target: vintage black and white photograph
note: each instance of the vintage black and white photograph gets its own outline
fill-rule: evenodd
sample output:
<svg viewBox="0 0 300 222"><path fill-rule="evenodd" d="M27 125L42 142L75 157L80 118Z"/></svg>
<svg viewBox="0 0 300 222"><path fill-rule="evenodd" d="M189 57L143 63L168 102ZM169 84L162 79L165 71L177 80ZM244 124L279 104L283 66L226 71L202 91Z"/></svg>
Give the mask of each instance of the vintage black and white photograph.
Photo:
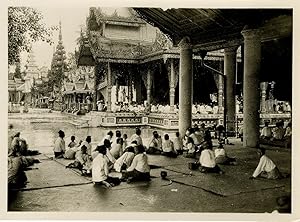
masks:
<svg viewBox="0 0 300 222"><path fill-rule="evenodd" d="M102 212L175 213L258 213L291 215L293 193L292 184L292 123L293 35L293 8L264 7L250 8L165 7L105 7L100 4L82 7L38 6L7 6L8 82L8 97L7 152L7 212Z"/></svg>

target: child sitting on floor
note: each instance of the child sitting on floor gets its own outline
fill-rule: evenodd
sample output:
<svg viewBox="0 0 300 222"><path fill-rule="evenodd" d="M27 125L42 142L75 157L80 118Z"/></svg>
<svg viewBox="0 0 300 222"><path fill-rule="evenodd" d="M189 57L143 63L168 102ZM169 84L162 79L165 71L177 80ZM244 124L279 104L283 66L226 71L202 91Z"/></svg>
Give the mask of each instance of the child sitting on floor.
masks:
<svg viewBox="0 0 300 222"><path fill-rule="evenodd" d="M184 157L189 158L195 158L196 152L196 147L192 138L191 137L187 137L187 141L186 146L184 149L188 152L185 154L184 153Z"/></svg>

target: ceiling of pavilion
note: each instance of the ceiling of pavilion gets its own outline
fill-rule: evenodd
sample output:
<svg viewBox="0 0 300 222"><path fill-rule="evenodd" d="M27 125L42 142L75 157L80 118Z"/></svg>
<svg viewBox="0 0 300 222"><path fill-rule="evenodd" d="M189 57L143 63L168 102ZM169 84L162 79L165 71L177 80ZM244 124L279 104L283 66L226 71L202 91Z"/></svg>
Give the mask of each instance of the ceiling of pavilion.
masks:
<svg viewBox="0 0 300 222"><path fill-rule="evenodd" d="M246 25L250 27L264 27L264 38L270 37L273 38L284 37L291 34L292 26L292 9L210 9L186 8L170 9L164 10L160 8L134 8L137 13L145 20L151 24L157 27L166 34L173 40L174 44L178 44L181 39L185 36L188 36L193 44L205 47L209 50L213 50L224 47L225 42L236 41L236 44L240 44L242 39L241 32Z"/></svg>

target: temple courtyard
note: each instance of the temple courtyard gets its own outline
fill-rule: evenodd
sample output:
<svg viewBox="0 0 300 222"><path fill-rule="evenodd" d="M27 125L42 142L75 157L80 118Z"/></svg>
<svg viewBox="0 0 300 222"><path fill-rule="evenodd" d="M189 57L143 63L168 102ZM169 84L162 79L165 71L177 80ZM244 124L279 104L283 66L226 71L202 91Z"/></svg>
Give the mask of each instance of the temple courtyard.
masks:
<svg viewBox="0 0 300 222"><path fill-rule="evenodd" d="M70 212L208 212L213 213L218 212L257 213L270 213L277 208L276 198L282 196L291 194L291 176L278 180L257 179L249 180L258 162L256 149L250 148L244 148L238 139L231 138L230 142L235 145L226 145L225 149L230 157L236 157L238 162L237 166L220 166L226 174L203 174L196 170L189 170L188 163L195 160L180 156L175 159L157 155L149 155L149 162L152 166L150 182L139 182L129 183L123 182L119 185L112 188L107 188L100 186L96 186L91 182L91 178L82 176L77 171L64 167L71 161L51 158L52 154L42 154L36 157L42 162L35 165L26 172L29 182L25 188L12 194L8 199L8 211ZM290 149L271 147L266 147L266 153L275 163L283 174L291 175L291 154ZM160 177L160 171L166 171L168 175L165 180ZM213 145L217 145L215 140Z"/></svg>

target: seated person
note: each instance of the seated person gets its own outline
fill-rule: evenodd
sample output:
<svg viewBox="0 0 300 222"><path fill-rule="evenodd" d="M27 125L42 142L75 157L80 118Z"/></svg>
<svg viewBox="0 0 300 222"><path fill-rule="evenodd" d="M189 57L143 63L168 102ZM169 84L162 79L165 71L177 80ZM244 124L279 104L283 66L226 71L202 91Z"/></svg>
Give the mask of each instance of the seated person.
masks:
<svg viewBox="0 0 300 222"><path fill-rule="evenodd" d="M63 158L63 154L65 153L65 143L64 139L65 135L64 131L60 130L59 129L58 135L59 133L59 136L56 140L54 146L54 148L53 149L55 158Z"/></svg>
<svg viewBox="0 0 300 222"><path fill-rule="evenodd" d="M285 147L287 148L291 147L291 143L292 131L292 124L293 123L289 122L285 130L285 133L284 138L286 142Z"/></svg>
<svg viewBox="0 0 300 222"><path fill-rule="evenodd" d="M115 165L114 163L114 168L116 172L121 172L122 170L126 170L131 164L135 155L134 148L135 147L130 146L126 148L126 152L124 152L122 156L116 160Z"/></svg>
<svg viewBox="0 0 300 222"><path fill-rule="evenodd" d="M80 151L80 148L82 141L81 139L78 144L79 145L76 145L73 147L66 150L65 154L63 154L63 157L66 159L75 159L76 152Z"/></svg>
<svg viewBox="0 0 300 222"><path fill-rule="evenodd" d="M292 124L293 123L289 122L285 130L284 138L288 138L292 136Z"/></svg>
<svg viewBox="0 0 300 222"><path fill-rule="evenodd" d="M72 148L76 146L77 145L75 141L75 136L71 136L71 141L68 145L69 148Z"/></svg>
<svg viewBox="0 0 300 222"><path fill-rule="evenodd" d="M271 159L265 155L265 149L263 148L259 148L261 149L258 149L257 153L260 158L258 165L250 179L254 179L258 177L260 177L268 179L277 179L282 178L280 171L278 169Z"/></svg>
<svg viewBox="0 0 300 222"><path fill-rule="evenodd" d="M127 134L123 134L123 138L122 136L123 140L123 152L127 146L128 148L128 143L127 138L128 138Z"/></svg>
<svg viewBox="0 0 300 222"><path fill-rule="evenodd" d="M111 142L109 140L105 139L104 141L104 145L107 149L106 154L105 156L108 162L109 169L112 169L113 166L116 161L116 160L112 155L110 151L111 147ZM93 159L93 156L92 157Z"/></svg>
<svg viewBox="0 0 300 222"><path fill-rule="evenodd" d="M76 168L80 170L83 175L90 174L91 172L92 163L90 157L87 153L87 147L84 145L82 145L80 150L76 152L75 157L75 161L66 166L66 168Z"/></svg>
<svg viewBox="0 0 300 222"><path fill-rule="evenodd" d="M189 158L195 158L196 152L196 147L192 138L191 137L187 137L187 140L186 147L184 147L184 149L186 152L186 154L184 154L184 157Z"/></svg>
<svg viewBox="0 0 300 222"><path fill-rule="evenodd" d="M142 145L138 145L135 149L136 156L134 158L130 167L123 173L122 177L123 179L127 179L127 182L136 181L149 181L150 179L150 167L148 163L148 158L146 154L144 153L145 151L144 147Z"/></svg>
<svg viewBox="0 0 300 222"><path fill-rule="evenodd" d="M283 122L278 122L277 121L276 126L273 131L273 136L272 140L282 140L284 136L285 131L284 130L283 126Z"/></svg>
<svg viewBox="0 0 300 222"><path fill-rule="evenodd" d="M87 136L86 139L82 144L83 146L84 144L87 148L87 153L90 157L92 152L91 140L91 136Z"/></svg>
<svg viewBox="0 0 300 222"><path fill-rule="evenodd" d="M96 147L95 151L93 153L92 172L92 180L94 184L102 184L106 186L107 187L111 187L120 184L120 182L119 178L115 178L108 176L109 172L108 162L106 156L107 148L105 145L101 145Z"/></svg>
<svg viewBox="0 0 300 222"><path fill-rule="evenodd" d="M115 159L117 159L121 156L123 155L123 139L121 138L117 138L116 144L113 145L110 151L110 152Z"/></svg>
<svg viewBox="0 0 300 222"><path fill-rule="evenodd" d="M137 141L137 145L143 145L143 141L141 137L141 132L140 128L136 128L136 133L132 135L130 140L131 142L133 141Z"/></svg>
<svg viewBox="0 0 300 222"><path fill-rule="evenodd" d="M152 138L151 137L150 142L147 150L146 151L147 154L160 154L162 151L160 146L159 148L159 135L156 130L155 132L154 130Z"/></svg>
<svg viewBox="0 0 300 222"><path fill-rule="evenodd" d="M179 132L176 132L176 137L175 137L173 142L174 144L174 148L178 154L183 154L183 143L181 137L180 139L180 135Z"/></svg>
<svg viewBox="0 0 300 222"><path fill-rule="evenodd" d="M203 144L203 150L201 153L199 160L200 166L199 168L200 172L205 173L216 173L223 174L224 172L220 169L216 163L214 153L212 150L212 147L210 143L207 143Z"/></svg>
<svg viewBox="0 0 300 222"><path fill-rule="evenodd" d="M261 133L260 137L263 139L271 139L272 137L272 131L270 127L269 126L269 122L265 122L265 125L262 130Z"/></svg>
<svg viewBox="0 0 300 222"><path fill-rule="evenodd" d="M9 148L8 151L9 155L10 154L14 146L19 145L20 147L19 153L22 155L27 155L27 153L28 149L27 144L25 139L20 138L20 132L17 132L13 137Z"/></svg>
<svg viewBox="0 0 300 222"><path fill-rule="evenodd" d="M170 135L166 134L164 136L164 142L162 143L162 147L163 155L170 157L177 157L177 153L175 149L174 150L174 145L173 140L172 142L169 138L169 136Z"/></svg>
<svg viewBox="0 0 300 222"><path fill-rule="evenodd" d="M227 165L236 165L237 163L235 158L231 158L227 156L225 149L223 147L219 147L214 150L215 156L215 158L216 164Z"/></svg>

